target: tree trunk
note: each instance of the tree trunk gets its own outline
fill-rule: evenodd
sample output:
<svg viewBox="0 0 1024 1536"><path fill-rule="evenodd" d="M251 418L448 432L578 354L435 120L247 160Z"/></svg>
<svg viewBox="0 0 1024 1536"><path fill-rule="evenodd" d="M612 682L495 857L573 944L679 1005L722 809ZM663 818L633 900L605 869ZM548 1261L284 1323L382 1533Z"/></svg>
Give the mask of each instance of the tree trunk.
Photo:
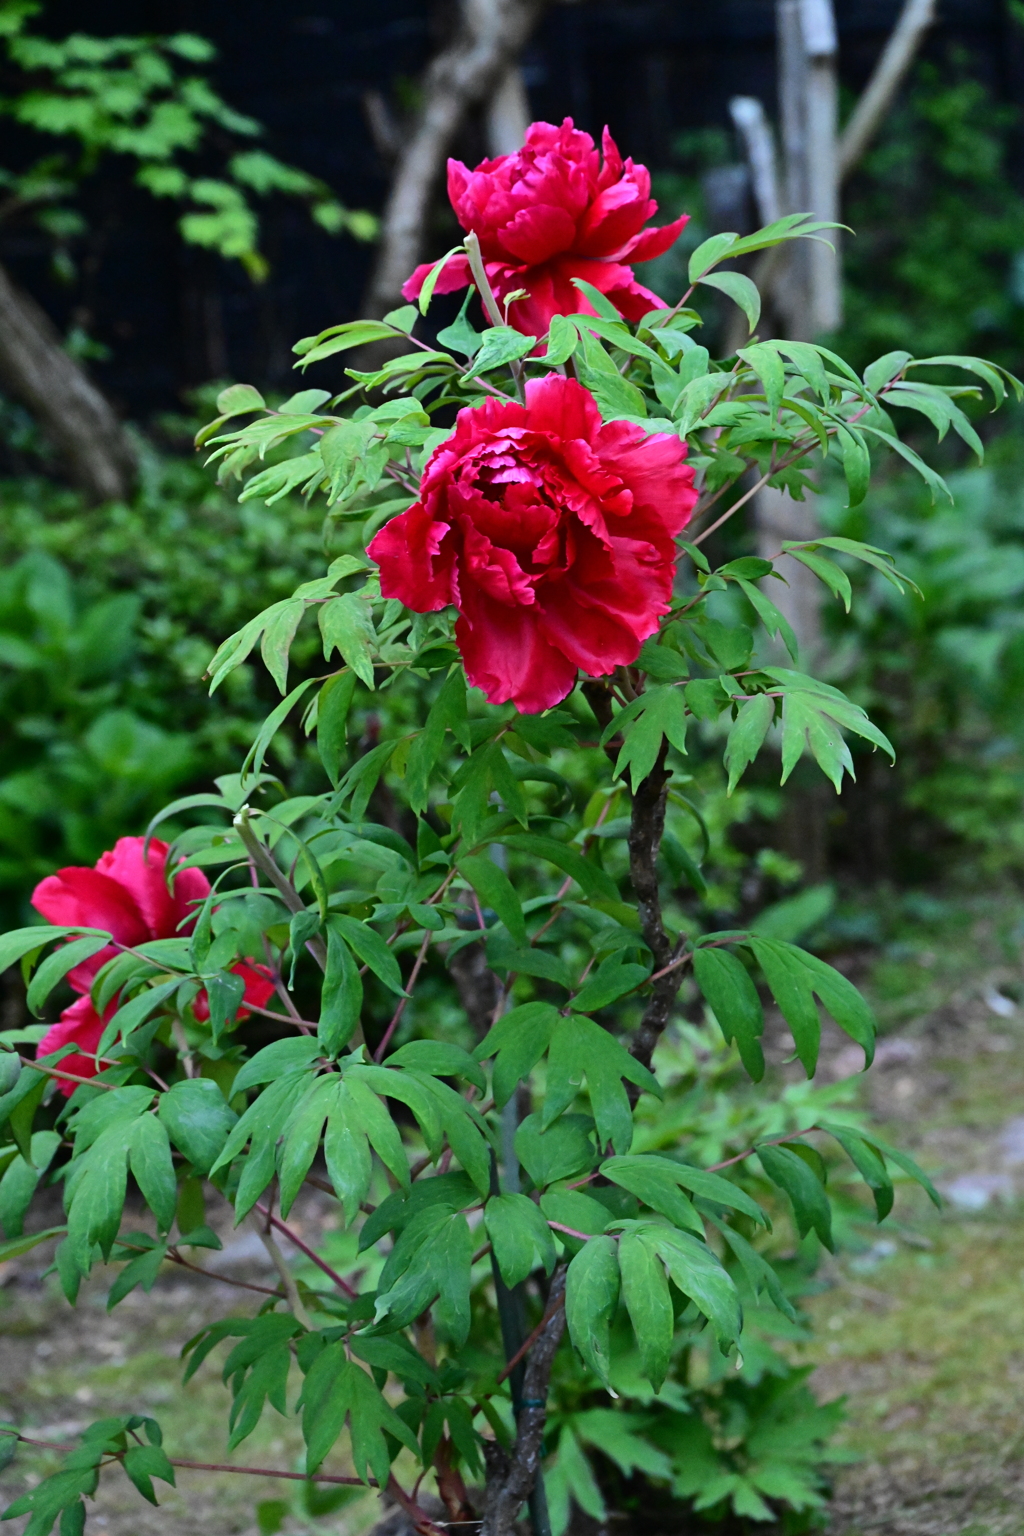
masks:
<svg viewBox="0 0 1024 1536"><path fill-rule="evenodd" d="M135 483L136 465L130 442L108 401L63 348L56 328L36 302L12 282L7 271L0 265L0 385L31 411L57 450L66 475L94 501L126 498Z"/></svg>
<svg viewBox="0 0 1024 1536"><path fill-rule="evenodd" d="M499 86L530 33L541 8L542 0L462 0L459 30L454 42L433 60L425 77L422 108L411 136L400 153L384 218L380 250L366 299L366 313L380 315L401 302L401 287L421 259L431 198L446 155L466 111L480 104Z"/></svg>

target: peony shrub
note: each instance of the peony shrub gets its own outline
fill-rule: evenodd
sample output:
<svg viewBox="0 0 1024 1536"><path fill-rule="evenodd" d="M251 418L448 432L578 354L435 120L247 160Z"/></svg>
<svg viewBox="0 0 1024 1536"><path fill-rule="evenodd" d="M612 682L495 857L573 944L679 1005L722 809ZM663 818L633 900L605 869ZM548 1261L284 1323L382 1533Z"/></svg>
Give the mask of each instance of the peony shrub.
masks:
<svg viewBox="0 0 1024 1536"><path fill-rule="evenodd" d="M255 1224L277 1267L273 1294L206 1327L185 1346L187 1377L227 1343L228 1459L268 1410L300 1413L306 1461L278 1475L379 1489L427 1536L467 1521L504 1536L527 1509L535 1536L561 1536L574 1503L597 1519L607 1511L593 1465L636 1469L702 1509L761 1520L823 1503L815 1449L828 1430L793 1385L748 1399L749 1440L727 1433L725 1370L755 1385L768 1357L750 1318L756 1303L795 1316L775 1261L793 1243L833 1245L826 1177L860 1180L881 1221L894 1205L894 1172L934 1190L910 1158L812 1092L793 1093L764 1071L764 1000L774 998L808 1077L816 1067L822 1007L872 1059L874 1019L852 983L811 952L749 931L707 931L687 891L701 892L706 828L685 761L696 738L722 742L730 793L760 751L776 754L784 781L808 753L838 790L852 766L846 734L891 753L886 737L842 692L801 670L795 637L771 596L772 560L746 555L711 567L709 537L765 484L813 494L827 465L845 476L851 506L867 496L875 453L899 452L940 496L944 482L895 431L889 408L909 409L982 451L966 402L1022 386L983 359L887 354L859 375L825 346L758 337L758 290L730 261L828 228L797 213L752 236L715 235L691 255L688 289L671 309L652 300L631 270L677 237L681 223L654 230L647 172L566 124L534 124L521 154L449 172L453 206L468 234L460 250L410 277L411 303L380 320L341 323L297 344L299 367L336 359L338 394L307 387L272 409L251 385L231 385L199 439L245 499L324 495L333 554L327 569L226 639L210 662L211 692L258 650L281 695L237 774L175 804L88 869L62 869L35 891L42 924L0 938L0 966L24 962L29 1009L52 1019L63 986L78 996L55 1021L0 1035L1 1259L55 1240L54 1268L70 1302L95 1271L116 1264L109 1305L219 1242L225 1219ZM130 1411L91 1425L62 1467L7 1508L31 1536L80 1533L102 1470L119 1464L145 1497L191 1464L164 1448L158 1422ZM718 1033L718 1051L755 1085L741 1115L699 1098L682 1011ZM904 584L885 551L844 537L782 544L848 605L851 561ZM325 776L316 792L288 797L270 770L276 733L293 712L316 741ZM741 305L752 337L733 357L712 360L692 300L709 286ZM340 1260L309 1246L290 1216L306 1185L328 1195L343 1237ZM290 645L315 615L323 642L324 673L288 688ZM59 1229L23 1231L30 1193L43 1179L62 1183L66 1218ZM417 336L434 293L471 285L455 324ZM341 367L345 352L386 339L393 354L378 368ZM689 1364L702 1349L710 1360L700 1397Z"/></svg>

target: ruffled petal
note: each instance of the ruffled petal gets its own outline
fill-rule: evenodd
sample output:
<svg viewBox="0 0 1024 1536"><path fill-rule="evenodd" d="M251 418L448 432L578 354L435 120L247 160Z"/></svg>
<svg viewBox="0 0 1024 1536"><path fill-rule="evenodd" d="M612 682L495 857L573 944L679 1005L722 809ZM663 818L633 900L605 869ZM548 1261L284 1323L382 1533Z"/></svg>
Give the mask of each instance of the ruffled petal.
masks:
<svg viewBox="0 0 1024 1536"><path fill-rule="evenodd" d="M576 237L576 222L562 206L540 205L517 211L513 220L497 232L503 248L512 255L532 265L538 265L560 252L570 249Z"/></svg>
<svg viewBox="0 0 1024 1536"><path fill-rule="evenodd" d="M385 598L397 598L415 612L435 612L447 606L453 599L452 576L452 531L448 523L435 521L419 501L405 512L391 519L377 534L367 547L367 553L380 567L381 592Z"/></svg>
<svg viewBox="0 0 1024 1536"><path fill-rule="evenodd" d="M671 223L642 231L619 252L615 253L622 260L628 259L631 263L640 264L664 254L674 244L689 221L690 215L685 213Z"/></svg>
<svg viewBox="0 0 1024 1536"><path fill-rule="evenodd" d="M521 713L538 713L560 702L574 688L577 666L542 633L532 609L503 607L481 598L471 598L456 625L456 636L469 682L480 689L491 703L513 702Z"/></svg>

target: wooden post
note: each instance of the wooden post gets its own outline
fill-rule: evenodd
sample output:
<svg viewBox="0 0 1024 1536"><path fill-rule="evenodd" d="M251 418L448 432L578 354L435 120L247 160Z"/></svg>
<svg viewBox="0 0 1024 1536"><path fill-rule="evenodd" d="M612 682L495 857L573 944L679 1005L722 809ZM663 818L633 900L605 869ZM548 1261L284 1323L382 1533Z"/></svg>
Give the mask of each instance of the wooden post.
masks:
<svg viewBox="0 0 1024 1536"><path fill-rule="evenodd" d="M777 0L778 87L784 159L784 203L787 212L810 212L818 219L833 220L838 217L836 31L832 0ZM775 287L775 306L789 338L810 341L841 323L841 279L838 249L816 241L801 241L787 247ZM788 585L773 590L773 599L789 621L799 642L801 665L810 666L822 650L820 582L800 562L784 558L775 566ZM766 557L778 554L782 541L812 539L821 531L813 501L796 501L782 490L766 486L754 499L759 551Z"/></svg>

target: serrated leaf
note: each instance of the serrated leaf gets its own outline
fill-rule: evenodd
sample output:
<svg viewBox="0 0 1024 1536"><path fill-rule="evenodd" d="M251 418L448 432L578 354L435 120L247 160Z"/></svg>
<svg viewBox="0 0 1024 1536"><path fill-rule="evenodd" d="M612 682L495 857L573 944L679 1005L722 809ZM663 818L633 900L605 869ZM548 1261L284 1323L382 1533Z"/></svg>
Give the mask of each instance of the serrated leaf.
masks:
<svg viewBox="0 0 1024 1536"><path fill-rule="evenodd" d="M682 690L671 685L661 685L648 690L616 717L615 725L625 738L615 766L616 777L620 775L629 767L631 787L634 792L655 766L664 737L682 753L686 753L686 706Z"/></svg>

